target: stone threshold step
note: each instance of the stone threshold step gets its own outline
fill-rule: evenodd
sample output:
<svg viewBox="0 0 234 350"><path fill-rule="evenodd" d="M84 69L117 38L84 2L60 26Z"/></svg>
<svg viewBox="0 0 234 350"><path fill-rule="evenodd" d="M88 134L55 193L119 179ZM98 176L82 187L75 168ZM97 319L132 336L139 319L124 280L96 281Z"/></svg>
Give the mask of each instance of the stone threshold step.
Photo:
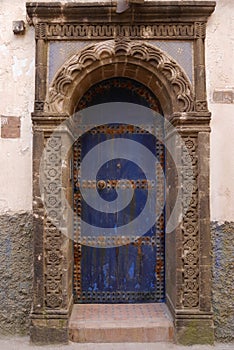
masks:
<svg viewBox="0 0 234 350"><path fill-rule="evenodd" d="M78 304L74 305L69 323L69 337L71 341L83 343L110 343L133 342L173 342L174 331L172 322L167 308L165 304L162 303L158 304Z"/></svg>

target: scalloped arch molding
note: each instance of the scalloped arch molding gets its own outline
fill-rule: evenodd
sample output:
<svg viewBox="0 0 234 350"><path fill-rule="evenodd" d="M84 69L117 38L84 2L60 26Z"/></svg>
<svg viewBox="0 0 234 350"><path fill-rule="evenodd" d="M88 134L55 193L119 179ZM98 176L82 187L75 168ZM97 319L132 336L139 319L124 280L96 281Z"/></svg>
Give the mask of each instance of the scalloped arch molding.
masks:
<svg viewBox="0 0 234 350"><path fill-rule="evenodd" d="M132 41L124 39L120 40L109 40L104 42L92 44L87 46L65 62L56 75L50 87L46 100L45 112L60 113L67 113L71 112L71 101L73 101L78 86L80 87L86 77L99 69L102 69L102 74L105 68L111 65L118 65L119 68L122 65L135 67L139 70L147 71L152 78L153 82L159 82L164 95L170 96L171 102L171 112L189 112L193 110L194 102L193 88L186 74L178 63L158 48L150 44L139 41ZM115 70L115 75L127 76L122 68L121 73ZM98 81L105 79L101 73ZM139 73L139 79L135 79L141 81ZM160 101L160 92L158 97Z"/></svg>

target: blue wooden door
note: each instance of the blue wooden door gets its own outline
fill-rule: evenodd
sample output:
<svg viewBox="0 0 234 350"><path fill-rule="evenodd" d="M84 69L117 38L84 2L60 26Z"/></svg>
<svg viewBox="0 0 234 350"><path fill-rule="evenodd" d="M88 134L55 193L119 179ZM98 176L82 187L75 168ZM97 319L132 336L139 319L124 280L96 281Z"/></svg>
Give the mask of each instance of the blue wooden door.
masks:
<svg viewBox="0 0 234 350"><path fill-rule="evenodd" d="M74 240L74 294L75 302L92 303L107 303L160 302L164 301L164 212L160 214L159 219L145 232L138 233L139 238L134 239L135 232L125 235L117 229L127 224L139 216L146 204L148 193L154 186L164 192L162 184L164 178L158 178L157 171L151 182L147 181L145 174L137 163L132 161L136 156L140 158L141 154L135 154L136 150L126 146L126 156L118 157L117 147L119 143L124 142L128 145L130 141L136 142L145 148L159 159L162 166L164 166L164 148L161 142L153 135L145 130L132 125L115 123L101 126L92 129L85 133L74 145L74 212L84 222L94 227L101 227L104 233L92 237L86 232L81 231L86 229L81 226L75 228L76 235L81 236ZM82 195L81 184L78 180L78 174L82 169L82 162L90 151L99 145L108 141L113 156L100 167L94 178L82 179L82 186L89 186L94 191L98 191L98 195L107 203L114 201L117 195L117 186L122 186L123 189L131 186L133 193L132 199L128 205L118 212L104 212L99 210L86 202ZM132 102L150 106L150 103L158 103L156 99L151 92L141 85L128 79L111 79L98 84L87 93L89 103L87 104L84 97L80 104L80 109L102 101L104 95L106 102L119 101ZM156 198L151 203L150 210L157 216ZM115 234L105 234L111 229L115 229ZM151 163L152 169L156 169L156 165ZM98 152L104 152L101 147ZM97 153L97 157L102 156Z"/></svg>

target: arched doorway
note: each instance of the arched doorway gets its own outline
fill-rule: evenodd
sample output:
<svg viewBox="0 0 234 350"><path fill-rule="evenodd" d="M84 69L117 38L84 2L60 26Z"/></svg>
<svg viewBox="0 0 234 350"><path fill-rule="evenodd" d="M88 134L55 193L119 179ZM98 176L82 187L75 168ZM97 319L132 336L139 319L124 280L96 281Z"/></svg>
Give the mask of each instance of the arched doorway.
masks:
<svg viewBox="0 0 234 350"><path fill-rule="evenodd" d="M175 229L166 233L166 303L172 314L175 327L175 339L182 343L195 343L200 339L205 342L213 340L213 325L210 292L211 285L210 272L209 191L209 130L210 114L207 107L205 80L205 63L204 58L205 26L208 17L214 9L214 4L208 5L197 1L192 5L171 5L146 3L142 12L137 17L134 8L120 17L113 10L114 4L94 4L93 12L82 4L62 4L48 5L28 4L28 13L36 28L36 59L35 108L32 116L34 128L33 182L34 196L34 287L30 334L33 342L56 342L68 340L68 323L73 305L72 275L73 257L73 243L69 235L64 235L70 228L65 208L61 205L64 192L68 199L71 193L69 161L62 162L63 147L62 140L64 134L57 133L54 142L49 143L48 154L50 161L46 164L45 173L47 180L55 185L45 190L46 203L41 201L39 190L39 164L43 148L49 136L62 121L70 119L77 107L77 103L89 88L103 80L115 77L123 77L132 79L145 85L157 96L163 109L165 120L169 120L176 131L171 128L166 128L166 139L180 165L181 183L177 184L167 156L167 194L166 217L172 217L173 204L178 188L182 188L180 210L185 212ZM176 39L182 44L189 41L192 47L190 61L194 79L190 79L183 64L178 62L174 54L160 49L155 40L164 40L171 46ZM67 50L75 42L76 48L71 55L67 55L54 77L50 76L51 69L58 58L53 52L53 46ZM187 165L187 157L182 153L181 142L185 144L192 160L192 172ZM51 215L58 214L57 221L61 218L62 230L58 229L51 221ZM73 138L72 128L68 128L67 137ZM192 197L189 203L187 192L192 188ZM167 23L169 14L171 21ZM191 179L195 185L191 187Z"/></svg>
<svg viewBox="0 0 234 350"><path fill-rule="evenodd" d="M92 128L81 136L74 144L74 211L75 215L74 226L74 272L73 276L74 288L74 303L130 303L165 302L165 229L164 206L160 207L158 197L164 202L165 188L164 178L165 160L163 139L164 135L164 127L163 118L158 119L157 126L160 139L150 132L152 125L147 125L142 114L142 128L128 123L127 117L125 123L109 123ZM160 103L151 90L142 84L132 79L121 77L115 77L97 83L87 90L76 106L78 111L88 107L106 103L117 102L132 103L150 108L157 113L162 113ZM99 147L106 142L112 148L111 159L100 166L97 173L92 175L88 174L89 180L82 173L82 163L86 156L96 148L97 152L94 161L102 157L101 152L108 152L107 148ZM146 231L138 225L138 235L134 230L133 225L129 232L119 229L127 226L139 216L146 206L147 195L152 196L149 210L154 212L155 220ZM113 212L108 212L108 203L116 200L118 188L127 191L130 186L133 191L132 198L126 206L119 211ZM143 154L136 154L137 150L131 147L131 143L139 145L152 155L152 162L146 165L154 170L153 177L149 182L146 178L147 169L143 169L133 161L138 158L140 164ZM81 186L93 188L93 192L97 191L102 200L106 201L107 205L105 212L93 208L94 200L87 204L82 195ZM118 141L127 143L121 158L119 155ZM90 227L102 228L97 236L90 233ZM81 221L91 225L86 233ZM145 221L153 213L146 213L144 217ZM164 171L156 171L159 165ZM114 235L108 232L114 229Z"/></svg>

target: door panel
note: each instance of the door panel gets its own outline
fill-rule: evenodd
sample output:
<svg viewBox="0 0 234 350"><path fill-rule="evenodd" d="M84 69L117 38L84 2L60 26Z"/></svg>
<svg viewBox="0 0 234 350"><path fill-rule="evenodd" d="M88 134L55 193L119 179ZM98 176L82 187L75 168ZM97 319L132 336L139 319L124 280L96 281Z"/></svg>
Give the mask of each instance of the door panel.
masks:
<svg viewBox="0 0 234 350"><path fill-rule="evenodd" d="M142 157L141 153L133 154L135 149L126 149L126 156L116 157L117 151L115 147L115 140L127 140L139 143L160 160L160 164L164 168L164 148L160 141L147 131L131 125L115 123L98 127L88 131L74 144L74 210L76 219L74 223L75 234L74 253L74 296L75 302L94 303L160 302L164 301L164 213L162 212L156 223L145 232L138 233L134 232L124 235L119 233L119 229L139 216L144 209L150 191L154 191L155 197L150 203L150 210L156 217L158 208L157 203L157 195L164 196L164 178L157 174L155 163L149 165L155 170L153 179L147 181L145 173L132 159ZM117 186L131 187L133 192L132 199L128 205L120 211L108 213L95 209L84 200L80 186L89 187L91 195L93 191L97 191L99 196L109 204L118 197ZM102 165L94 177L83 178L82 173L82 162L88 153L104 141L108 141L114 157ZM81 223L81 219L91 227L101 227L101 235L91 235L86 225ZM114 234L108 234L108 230L114 229ZM122 87L121 97L124 93ZM97 153L97 157L102 156ZM82 181L77 180L81 177Z"/></svg>

